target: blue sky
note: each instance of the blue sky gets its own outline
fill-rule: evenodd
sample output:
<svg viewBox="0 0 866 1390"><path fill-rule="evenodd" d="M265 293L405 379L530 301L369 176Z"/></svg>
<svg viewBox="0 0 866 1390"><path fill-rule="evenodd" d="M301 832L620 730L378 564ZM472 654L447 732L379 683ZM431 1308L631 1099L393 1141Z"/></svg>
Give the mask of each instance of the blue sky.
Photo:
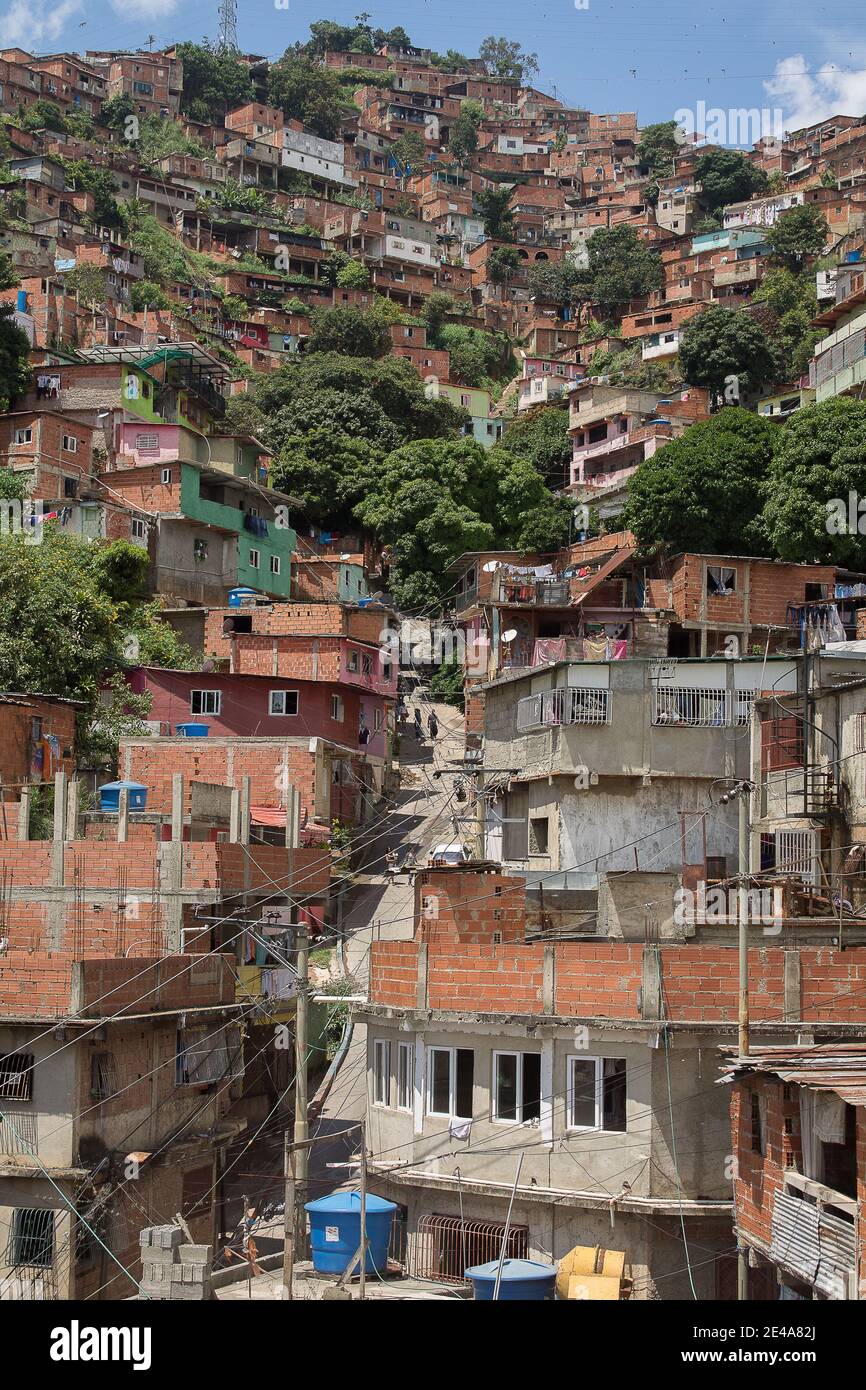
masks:
<svg viewBox="0 0 866 1390"><path fill-rule="evenodd" d="M863 24L863 0L815 1L809 5L772 0L730 0L716 6L700 6L691 0L473 0L366 0L374 24L386 28L402 23L416 44L474 54L486 34L507 35L538 55L541 69L538 85L570 103L598 111L637 110L641 123L666 119L678 109L750 107L781 109L784 126L791 129L837 111L860 116L866 112L866 31ZM157 44L216 35L218 0L0 0L0 47L15 43L36 52L143 46L152 32ZM323 17L349 22L364 7L355 0L287 0L238 0L240 44L246 50L277 56L290 44L307 36L309 21Z"/></svg>

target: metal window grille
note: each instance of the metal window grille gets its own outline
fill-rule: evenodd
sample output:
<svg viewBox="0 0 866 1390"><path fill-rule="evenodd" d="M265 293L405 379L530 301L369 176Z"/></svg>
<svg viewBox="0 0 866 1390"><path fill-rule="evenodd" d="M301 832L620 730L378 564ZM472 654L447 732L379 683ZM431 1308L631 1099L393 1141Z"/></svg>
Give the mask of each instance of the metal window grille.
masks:
<svg viewBox="0 0 866 1390"><path fill-rule="evenodd" d="M104 1100L115 1094L118 1089L118 1078L116 1061L112 1053L100 1053L93 1055L91 1061L91 1097L96 1100Z"/></svg>
<svg viewBox="0 0 866 1390"><path fill-rule="evenodd" d="M673 725L687 727L719 727L729 724L729 705L727 691L697 687L668 687L654 686L653 691L652 725Z"/></svg>
<svg viewBox="0 0 866 1390"><path fill-rule="evenodd" d="M17 1154L33 1157L38 1151L38 1137L37 1116L31 1111L4 1107L6 1120L0 1124L0 1153L7 1155Z"/></svg>
<svg viewBox="0 0 866 1390"><path fill-rule="evenodd" d="M466 1284L465 1269L500 1258L505 1230L504 1224L431 1214L425 1214L419 1219L414 1251L414 1277L450 1284ZM509 1230L505 1253L507 1259L525 1259L528 1255L528 1227L512 1226Z"/></svg>
<svg viewBox="0 0 866 1390"><path fill-rule="evenodd" d="M749 725L751 721L755 698L757 697L758 691L754 689L735 691L733 698L733 705L734 723L739 726Z"/></svg>
<svg viewBox="0 0 866 1390"><path fill-rule="evenodd" d="M0 1056L0 1098L29 1101L32 1097L32 1081L34 1061L34 1054L13 1053Z"/></svg>
<svg viewBox="0 0 866 1390"><path fill-rule="evenodd" d="M235 1057L229 1058L228 1036L225 1031L220 1035L214 1035L204 1027L196 1029L179 1031L178 1038L176 1072L176 1084L194 1086L214 1084L231 1074L236 1074Z"/></svg>
<svg viewBox="0 0 866 1390"><path fill-rule="evenodd" d="M778 873L800 876L805 882L816 885L819 883L819 869L817 855L817 837L813 830L778 830L776 834L775 855L775 868Z"/></svg>
<svg viewBox="0 0 866 1390"><path fill-rule="evenodd" d="M595 687L567 687L548 692L542 695L526 697L518 702L517 725L519 730L540 726L554 726L584 724L588 725L609 724L611 720L611 699L609 690Z"/></svg>
<svg viewBox="0 0 866 1390"><path fill-rule="evenodd" d="M54 1264L54 1214L53 1210L18 1208L13 1210L13 1218L10 1226L5 1259L5 1263L12 1266L27 1265L49 1268Z"/></svg>

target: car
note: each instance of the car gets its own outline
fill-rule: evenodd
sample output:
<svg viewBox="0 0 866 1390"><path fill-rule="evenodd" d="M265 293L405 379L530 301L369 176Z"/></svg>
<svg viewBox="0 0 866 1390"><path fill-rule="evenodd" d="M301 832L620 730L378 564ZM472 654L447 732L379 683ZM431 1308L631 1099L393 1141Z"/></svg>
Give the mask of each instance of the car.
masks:
<svg viewBox="0 0 866 1390"><path fill-rule="evenodd" d="M433 867L438 865L455 866L467 862L469 858L463 845L455 841L434 846L428 855L428 867Z"/></svg>

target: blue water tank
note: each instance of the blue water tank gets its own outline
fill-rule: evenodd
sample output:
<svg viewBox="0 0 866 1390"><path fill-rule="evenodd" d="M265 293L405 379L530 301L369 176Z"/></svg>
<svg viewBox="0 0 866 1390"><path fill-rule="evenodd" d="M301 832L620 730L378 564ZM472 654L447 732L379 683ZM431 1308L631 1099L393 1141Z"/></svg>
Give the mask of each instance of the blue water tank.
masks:
<svg viewBox="0 0 866 1390"><path fill-rule="evenodd" d="M99 789L100 810L118 812L120 791L125 788L128 793L128 809L133 810L140 810L146 807L147 787L143 784L127 780L121 780L115 782L103 784Z"/></svg>
<svg viewBox="0 0 866 1390"><path fill-rule="evenodd" d="M207 737L209 734L209 727L208 723L187 722L176 724L175 729L176 733L188 737Z"/></svg>
<svg viewBox="0 0 866 1390"><path fill-rule="evenodd" d="M228 606L234 608L242 607L246 603L250 603L258 597L257 592L249 587L238 587L229 591L228 598Z"/></svg>
<svg viewBox="0 0 866 1390"><path fill-rule="evenodd" d="M341 1274L358 1250L360 1243L360 1194L356 1191L336 1193L306 1204L305 1209L310 1215L312 1257L314 1269L321 1273ZM397 1204L367 1193L366 1202L366 1221L368 1245L365 1268L368 1274L386 1270L392 1219Z"/></svg>
<svg viewBox="0 0 866 1390"><path fill-rule="evenodd" d="M530 1301L554 1300L557 1266L534 1261L515 1259L505 1259L502 1263L499 1300ZM487 1263L466 1269L465 1276L472 1282L475 1301L492 1301L495 1289L499 1260L493 1260Z"/></svg>

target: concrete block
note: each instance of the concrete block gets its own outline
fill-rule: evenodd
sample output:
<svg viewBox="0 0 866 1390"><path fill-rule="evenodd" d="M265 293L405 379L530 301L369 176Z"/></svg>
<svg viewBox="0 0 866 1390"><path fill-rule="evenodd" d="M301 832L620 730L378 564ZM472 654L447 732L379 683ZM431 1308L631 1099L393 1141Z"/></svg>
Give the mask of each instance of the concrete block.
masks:
<svg viewBox="0 0 866 1390"><path fill-rule="evenodd" d="M181 1262L196 1265L211 1265L214 1248L210 1245L202 1245L186 1244L179 1247L178 1255Z"/></svg>
<svg viewBox="0 0 866 1390"><path fill-rule="evenodd" d="M150 1246L143 1251L142 1259L148 1263L154 1265L164 1265L169 1267L176 1262L175 1257L176 1252L172 1249L159 1246Z"/></svg>

